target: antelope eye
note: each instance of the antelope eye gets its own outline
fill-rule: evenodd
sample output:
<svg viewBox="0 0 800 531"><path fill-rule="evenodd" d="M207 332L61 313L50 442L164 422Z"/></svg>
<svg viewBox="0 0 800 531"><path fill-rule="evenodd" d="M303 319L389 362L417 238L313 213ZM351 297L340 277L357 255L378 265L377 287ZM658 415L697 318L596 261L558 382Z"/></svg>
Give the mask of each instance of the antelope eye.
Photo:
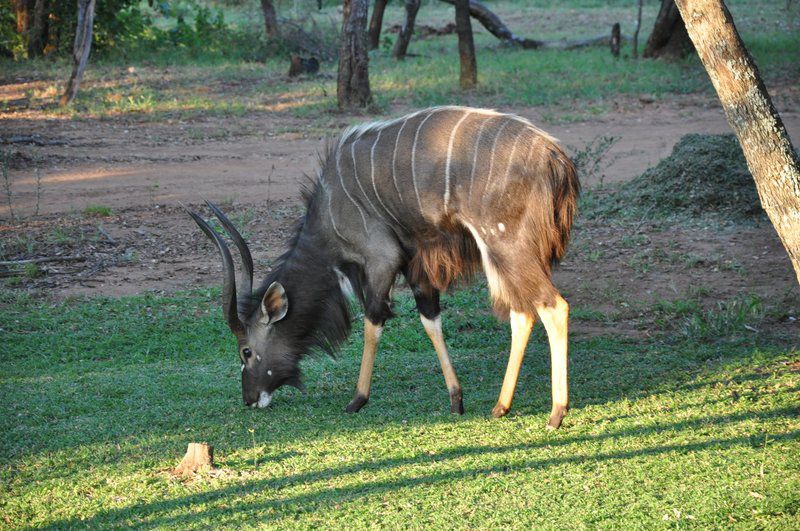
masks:
<svg viewBox="0 0 800 531"><path fill-rule="evenodd" d="M249 359L252 355L252 352L250 348L245 348L243 349L242 350L242 355L243 355L245 359Z"/></svg>

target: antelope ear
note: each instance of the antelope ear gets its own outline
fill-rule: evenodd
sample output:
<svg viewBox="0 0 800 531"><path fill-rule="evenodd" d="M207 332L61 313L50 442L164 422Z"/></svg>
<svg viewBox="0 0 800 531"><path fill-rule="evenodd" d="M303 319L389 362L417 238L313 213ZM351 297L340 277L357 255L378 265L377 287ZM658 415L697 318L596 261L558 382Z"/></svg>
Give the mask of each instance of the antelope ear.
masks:
<svg viewBox="0 0 800 531"><path fill-rule="evenodd" d="M261 302L261 315L260 322L264 324L269 324L277 322L284 318L288 310L288 300L283 286L277 282L273 282L266 291Z"/></svg>

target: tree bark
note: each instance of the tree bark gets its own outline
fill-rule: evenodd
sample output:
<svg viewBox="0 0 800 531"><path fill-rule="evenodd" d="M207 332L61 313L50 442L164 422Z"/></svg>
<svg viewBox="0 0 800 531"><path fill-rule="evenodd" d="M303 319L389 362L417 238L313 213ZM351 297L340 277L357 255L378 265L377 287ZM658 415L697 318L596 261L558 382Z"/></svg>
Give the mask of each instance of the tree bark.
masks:
<svg viewBox="0 0 800 531"><path fill-rule="evenodd" d="M16 17L16 31L22 35L28 57L31 58L42 56L44 52L47 42L47 18L49 13L47 7L47 0L14 0L13 4Z"/></svg>
<svg viewBox="0 0 800 531"><path fill-rule="evenodd" d="M337 89L337 100L340 108L367 107L371 102L371 97L368 72L368 56L366 36L367 10L367 0L344 0L343 7L343 23L340 47Z"/></svg>
<svg viewBox="0 0 800 531"><path fill-rule="evenodd" d="M516 36L501 20L501 19L488 8L477 0L469 0L469 11L470 15L480 22L489 32L502 41L525 48L537 48L542 46L543 42L538 40L528 39ZM456 0L441 0L444 2L452 5L456 5Z"/></svg>
<svg viewBox="0 0 800 531"><path fill-rule="evenodd" d="M388 0L375 0L373 11L370 21L369 28L369 48L370 50L378 48L382 26L384 13Z"/></svg>
<svg viewBox="0 0 800 531"><path fill-rule="evenodd" d="M687 56L692 51L692 43L687 33L686 28L674 0L662 0L661 6L655 22L653 30L646 44L642 57L649 58L663 58L669 60L676 60Z"/></svg>
<svg viewBox="0 0 800 531"><path fill-rule="evenodd" d="M455 18L460 60L460 85L462 89L469 89L474 88L477 84L477 69L473 37L469 9L469 0L456 0L455 7Z"/></svg>
<svg viewBox="0 0 800 531"><path fill-rule="evenodd" d="M63 106L69 105L74 99L77 94L79 87L91 49L92 39L92 31L96 0L78 0L78 11L76 32L73 53L73 69L65 91L60 100L60 105Z"/></svg>
<svg viewBox="0 0 800 531"><path fill-rule="evenodd" d="M214 468L213 455L213 447L206 443L189 443L187 449L186 453L181 462L173 471L173 474L182 476L191 474L201 470L206 470Z"/></svg>
<svg viewBox="0 0 800 531"><path fill-rule="evenodd" d="M279 34L279 29L276 12L272 0L261 0L261 6L264 19L266 35L269 37L277 37Z"/></svg>
<svg viewBox="0 0 800 531"><path fill-rule="evenodd" d="M800 162L780 117L774 107L754 61L747 51L722 0L676 0L690 37L720 99L728 121L738 138L756 185L762 206L768 215L788 253L800 284Z"/></svg>
<svg viewBox="0 0 800 531"><path fill-rule="evenodd" d="M406 15L398 36L393 52L393 56L397 59L404 59L406 55L410 40L414 30L415 19L420 7L420 0L405 0L404 6Z"/></svg>
<svg viewBox="0 0 800 531"><path fill-rule="evenodd" d="M637 13L637 20L633 37L632 49L633 48L632 54L634 59L638 58L638 39L641 26L642 11L643 5L643 0L638 0Z"/></svg>
<svg viewBox="0 0 800 531"><path fill-rule="evenodd" d="M621 37L620 32L621 32L619 23L615 23L612 27L610 42L610 48L611 52L614 57L618 58L620 54L620 49Z"/></svg>

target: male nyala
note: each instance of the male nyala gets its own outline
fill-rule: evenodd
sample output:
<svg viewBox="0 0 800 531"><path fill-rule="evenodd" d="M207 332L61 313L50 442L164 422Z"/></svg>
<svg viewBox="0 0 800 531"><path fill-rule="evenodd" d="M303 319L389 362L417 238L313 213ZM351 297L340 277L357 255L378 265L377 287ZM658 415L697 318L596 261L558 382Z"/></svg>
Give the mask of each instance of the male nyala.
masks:
<svg viewBox="0 0 800 531"><path fill-rule="evenodd" d="M253 265L249 249L235 227L216 206L209 204L240 252L243 266L241 285L237 293L231 255L223 240L195 212L190 215L216 244L224 260L223 308L229 327L237 338L242 366L242 389L245 406L267 407L275 390L285 384L301 386L299 360L312 349L333 350L348 336L351 320L347 296L354 295L363 305L365 314L363 355L355 395L345 411L357 412L368 402L374 359L383 327L391 313L390 290L401 273L413 291L422 322L438 356L450 396L451 412L463 413L461 386L448 356L440 319L440 293L459 277L468 277L482 268L487 278L495 313L510 320L512 336L510 356L499 398L491 414L498 418L509 411L532 325L537 315L547 331L551 355L552 409L548 426L558 428L568 408L567 363L568 305L551 282L551 267L564 256L580 190L575 168L555 139L522 118L484 109L449 106L425 109L396 119L351 127L325 149L316 180L304 193L306 211L285 253L258 289L253 290Z"/></svg>

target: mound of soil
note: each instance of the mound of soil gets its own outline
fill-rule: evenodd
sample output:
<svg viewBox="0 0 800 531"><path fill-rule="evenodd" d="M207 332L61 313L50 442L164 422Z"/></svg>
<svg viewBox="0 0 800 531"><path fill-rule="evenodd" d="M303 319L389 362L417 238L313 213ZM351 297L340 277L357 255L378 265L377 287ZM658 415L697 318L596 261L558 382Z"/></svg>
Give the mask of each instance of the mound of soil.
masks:
<svg viewBox="0 0 800 531"><path fill-rule="evenodd" d="M620 190L620 207L638 206L652 209L654 216L660 215L671 217L676 215L697 218L709 214L714 214L733 221L753 220L765 217L753 179L747 167L741 147L733 134L719 135L689 134L682 137L675 145L671 154L636 178L623 185Z"/></svg>

